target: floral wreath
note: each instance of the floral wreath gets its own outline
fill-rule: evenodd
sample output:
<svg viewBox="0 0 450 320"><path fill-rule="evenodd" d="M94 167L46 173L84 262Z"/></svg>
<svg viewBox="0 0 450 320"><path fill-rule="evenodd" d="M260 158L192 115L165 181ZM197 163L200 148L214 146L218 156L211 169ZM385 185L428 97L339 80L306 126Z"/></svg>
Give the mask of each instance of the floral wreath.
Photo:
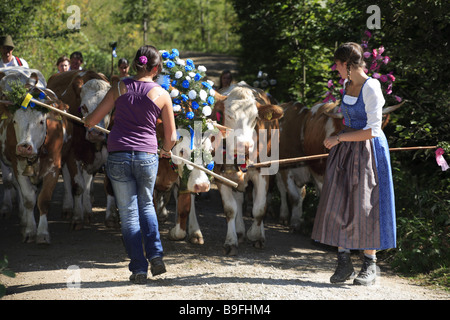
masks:
<svg viewBox="0 0 450 320"><path fill-rule="evenodd" d="M261 88L263 90L267 92L268 91L273 87L275 87L277 83L276 79L272 78L270 78L268 74L260 70L257 75L257 79L253 81L253 87L257 88Z"/></svg>
<svg viewBox="0 0 450 320"><path fill-rule="evenodd" d="M201 65L197 69L192 59L188 59L184 60L179 57L179 51L173 48L170 52L165 50L160 51L163 61L163 68L157 82L169 93L173 103L173 109L177 128L188 129L191 133L191 162L199 152L202 152L205 167L211 171L214 167L213 158L209 150L193 150L194 121L202 121L202 134L207 130L215 130L214 126L207 121L211 114L215 101L215 91L213 88L214 82L205 79L207 69ZM193 167L187 166L190 171ZM183 173L183 179L187 176Z"/></svg>

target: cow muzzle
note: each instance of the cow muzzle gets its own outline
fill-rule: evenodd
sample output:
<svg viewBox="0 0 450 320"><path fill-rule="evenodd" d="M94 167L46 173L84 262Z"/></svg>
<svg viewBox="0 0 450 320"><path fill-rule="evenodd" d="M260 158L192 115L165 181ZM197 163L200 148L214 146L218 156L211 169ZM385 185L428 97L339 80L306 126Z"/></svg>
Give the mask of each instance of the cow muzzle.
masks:
<svg viewBox="0 0 450 320"><path fill-rule="evenodd" d="M197 193L204 192L208 192L210 188L210 183L199 183L194 185L194 192Z"/></svg>
<svg viewBox="0 0 450 320"><path fill-rule="evenodd" d="M99 131L94 129L89 129L86 135L86 139L90 142L92 143L96 143L103 142L106 138L106 137L105 133Z"/></svg>
<svg viewBox="0 0 450 320"><path fill-rule="evenodd" d="M24 143L18 144L16 147L16 153L19 157L20 156L28 158L33 157L37 155L37 152L31 143L25 142Z"/></svg>

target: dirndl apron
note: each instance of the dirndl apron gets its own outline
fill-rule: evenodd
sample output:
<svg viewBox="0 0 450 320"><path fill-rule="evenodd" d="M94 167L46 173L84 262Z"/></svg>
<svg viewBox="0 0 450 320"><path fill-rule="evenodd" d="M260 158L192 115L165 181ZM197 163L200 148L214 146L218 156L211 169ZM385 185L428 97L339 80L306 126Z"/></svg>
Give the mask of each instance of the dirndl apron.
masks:
<svg viewBox="0 0 450 320"><path fill-rule="evenodd" d="M350 142L342 142L331 149L327 161L325 177L312 232L312 239L325 244L348 249L373 250L381 250L396 247L396 228L394 194L389 149L386 137L383 132L379 136L366 141ZM358 130L364 128L368 122L361 90L355 105L349 105L342 102L341 106L346 126L343 132Z"/></svg>

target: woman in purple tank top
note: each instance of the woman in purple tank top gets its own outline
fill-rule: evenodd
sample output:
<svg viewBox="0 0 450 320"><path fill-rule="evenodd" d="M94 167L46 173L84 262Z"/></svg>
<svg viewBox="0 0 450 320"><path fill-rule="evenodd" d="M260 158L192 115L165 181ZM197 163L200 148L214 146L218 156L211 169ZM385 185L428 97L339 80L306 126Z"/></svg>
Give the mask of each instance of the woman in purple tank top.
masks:
<svg viewBox="0 0 450 320"><path fill-rule="evenodd" d="M150 262L152 275L156 276L166 271L162 258L163 252L153 200L153 191L158 169L158 147L156 135L156 121L160 117L163 123L165 138L160 153L161 157L170 157L172 148L176 142L176 130L171 99L167 91L154 82L162 68L162 59L157 49L152 46L143 46L137 51L133 64L138 75L119 82L117 87L113 86L93 113L85 118L85 126L92 127L96 124L115 107L115 116L114 125L108 137L108 148L109 154L106 166L106 171L112 185L121 220L121 227L126 251L130 259L129 269L132 273L130 279L133 283L142 284L147 282L148 262Z"/></svg>

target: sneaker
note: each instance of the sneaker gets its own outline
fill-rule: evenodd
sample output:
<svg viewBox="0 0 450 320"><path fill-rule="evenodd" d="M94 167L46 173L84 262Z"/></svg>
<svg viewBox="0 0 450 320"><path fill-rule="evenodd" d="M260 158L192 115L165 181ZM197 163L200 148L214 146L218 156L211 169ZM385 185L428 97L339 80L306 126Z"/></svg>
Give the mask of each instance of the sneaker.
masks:
<svg viewBox="0 0 450 320"><path fill-rule="evenodd" d="M372 259L365 256L364 257L364 261L361 270L356 278L354 279L353 284L358 285L363 285L367 286L372 285L375 283L376 279L377 268L376 267L376 259Z"/></svg>
<svg viewBox="0 0 450 320"><path fill-rule="evenodd" d="M343 283L348 280L352 278L355 274L350 255L350 253L344 252L338 252L338 264L334 274L331 276L330 281L332 283Z"/></svg>
<svg viewBox="0 0 450 320"><path fill-rule="evenodd" d="M146 284L147 282L147 274L143 273L134 273L130 276L129 280L135 284Z"/></svg>
<svg viewBox="0 0 450 320"><path fill-rule="evenodd" d="M151 270L152 276L156 276L165 273L166 271L165 265L161 257L155 257L157 258L153 258L150 262L151 266Z"/></svg>

